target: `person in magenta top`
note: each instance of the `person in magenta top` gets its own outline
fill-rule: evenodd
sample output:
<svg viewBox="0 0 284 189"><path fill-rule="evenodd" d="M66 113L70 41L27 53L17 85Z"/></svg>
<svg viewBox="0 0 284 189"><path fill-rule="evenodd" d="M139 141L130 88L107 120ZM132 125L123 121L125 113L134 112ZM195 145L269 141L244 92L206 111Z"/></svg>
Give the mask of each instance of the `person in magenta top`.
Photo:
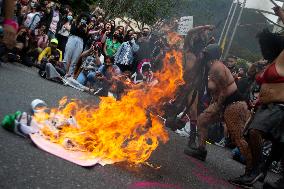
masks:
<svg viewBox="0 0 284 189"><path fill-rule="evenodd" d="M260 180L260 181L264 180L272 161L277 161L284 160L283 156L284 150L284 38L279 34L272 33L267 30L263 30L258 36L263 57L269 63L265 70L256 77L256 80L261 87L259 97L259 107L246 128L245 132L251 152L253 161L253 168L245 172L245 174L237 178L229 181L233 184L244 187L251 187L256 181ZM264 139L272 141L272 150L270 155L266 162L263 162L262 153L262 145ZM274 183L265 183L263 188L284 188L284 173L282 173L281 179Z"/></svg>

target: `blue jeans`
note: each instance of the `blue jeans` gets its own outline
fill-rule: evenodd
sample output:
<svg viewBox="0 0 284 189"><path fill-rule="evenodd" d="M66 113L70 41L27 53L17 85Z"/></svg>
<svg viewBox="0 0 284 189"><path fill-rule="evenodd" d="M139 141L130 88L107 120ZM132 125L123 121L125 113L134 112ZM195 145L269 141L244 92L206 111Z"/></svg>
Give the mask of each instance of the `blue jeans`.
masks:
<svg viewBox="0 0 284 189"><path fill-rule="evenodd" d="M77 80L80 84L84 85L88 84L86 83L89 82L93 85L95 82L95 80L96 72L89 72L87 75L82 71L79 75L77 79Z"/></svg>
<svg viewBox="0 0 284 189"><path fill-rule="evenodd" d="M87 76L87 81L91 83L93 85L95 82L96 72L89 72Z"/></svg>
<svg viewBox="0 0 284 189"><path fill-rule="evenodd" d="M77 78L77 81L81 84L85 86L87 82L87 78L83 71L82 71Z"/></svg>

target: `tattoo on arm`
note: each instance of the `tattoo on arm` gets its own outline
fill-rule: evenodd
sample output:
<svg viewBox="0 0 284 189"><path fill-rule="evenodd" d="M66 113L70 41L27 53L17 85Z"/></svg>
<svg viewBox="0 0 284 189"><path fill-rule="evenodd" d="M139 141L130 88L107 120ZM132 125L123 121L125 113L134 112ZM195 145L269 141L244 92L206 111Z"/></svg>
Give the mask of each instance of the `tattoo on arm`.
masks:
<svg viewBox="0 0 284 189"><path fill-rule="evenodd" d="M226 79L223 74L221 70L215 70L209 75L211 76L213 81L215 82L216 86L218 89L222 89L222 88L226 87L227 83Z"/></svg>

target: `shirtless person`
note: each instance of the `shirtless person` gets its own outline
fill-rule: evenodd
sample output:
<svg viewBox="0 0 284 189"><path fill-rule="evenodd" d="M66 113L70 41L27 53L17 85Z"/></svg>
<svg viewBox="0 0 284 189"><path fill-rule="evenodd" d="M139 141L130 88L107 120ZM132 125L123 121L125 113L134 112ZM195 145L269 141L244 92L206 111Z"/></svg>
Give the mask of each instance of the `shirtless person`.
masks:
<svg viewBox="0 0 284 189"><path fill-rule="evenodd" d="M199 130L200 137L199 138L199 147L195 148L191 147L185 149L184 153L200 160L205 161L207 155L206 146L206 141L208 130L208 126L220 120L221 118L221 114L223 114L225 123L226 123L229 133L234 143L240 148L241 152L246 158L248 164L247 169L251 168L251 155L249 151L247 142L243 139L242 135L242 131L245 124L248 118L249 114L248 108L246 103L242 99L237 89L237 86L232 75L230 71L222 62L218 61L221 55L221 51L220 47L216 44L212 44L205 48L203 52L203 57L201 62L207 65L208 73L208 89L212 95L213 99L209 107L202 113L198 116L197 121L197 127Z"/></svg>

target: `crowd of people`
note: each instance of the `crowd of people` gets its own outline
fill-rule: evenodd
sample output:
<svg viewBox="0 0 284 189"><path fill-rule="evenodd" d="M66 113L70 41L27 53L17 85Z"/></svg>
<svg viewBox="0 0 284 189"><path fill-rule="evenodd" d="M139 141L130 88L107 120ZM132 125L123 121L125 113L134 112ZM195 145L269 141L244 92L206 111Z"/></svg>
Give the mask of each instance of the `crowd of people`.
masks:
<svg viewBox="0 0 284 189"><path fill-rule="evenodd" d="M184 128L186 122L190 123L190 129L188 147L184 150L185 154L203 161L207 158L206 141L208 137L208 126L217 122L222 123L224 130L224 137L230 139L240 152L246 166L245 173L238 178L230 180L231 183L242 187L250 187L258 180L263 181L272 162L276 161L280 162L284 160L283 152L284 132L283 128L284 112L284 87L283 36L265 30L258 35L259 42L263 57L259 62L242 67L237 64L238 58L234 56L227 57L224 61L220 61L222 50L211 35L214 26L206 25L191 29L185 39L183 48L184 62L183 67L185 84L179 88L176 98L165 104L165 111L166 125L176 131ZM9 61L17 61L28 66L38 67L40 76L61 83L63 78L70 78L86 88L88 92L106 96L111 92L118 100L123 93L123 84L128 80L135 84L152 82L154 72L160 69L162 65L162 59L169 47L164 37L154 34L147 26L140 32L135 31L129 24L117 26L115 20L104 19L103 11L97 11L76 15L68 5L62 5L51 1L29 0L17 0L14 17L16 21L12 21L13 14L6 16L4 23L4 50L9 52L7 57ZM284 188L284 174L282 171L281 179L274 183L265 183L263 188ZM268 140L271 142L271 153L263 159L263 143ZM278 7L274 7L275 12L284 22L284 11ZM15 34L15 41L12 45L11 36L6 34L10 32Z"/></svg>
<svg viewBox="0 0 284 189"><path fill-rule="evenodd" d="M19 29L16 35L14 48L3 48L2 53L7 52L7 60L11 62L19 62L27 66L34 66L39 68L39 75L45 78L62 83L62 78L70 78L86 88L83 88L92 93L102 88L101 95L106 95L113 83L123 75L123 77L131 80L136 84L151 80L152 76L152 70L157 68L158 63L153 66L153 64L161 60L165 44L161 37L156 35L151 34L150 28L145 27L139 32L132 28L128 22L123 25L117 25L116 20L104 19L104 12L99 8L90 13L85 13L75 14L69 5L63 5L53 1L27 0L16 0L14 19L18 24Z"/></svg>

